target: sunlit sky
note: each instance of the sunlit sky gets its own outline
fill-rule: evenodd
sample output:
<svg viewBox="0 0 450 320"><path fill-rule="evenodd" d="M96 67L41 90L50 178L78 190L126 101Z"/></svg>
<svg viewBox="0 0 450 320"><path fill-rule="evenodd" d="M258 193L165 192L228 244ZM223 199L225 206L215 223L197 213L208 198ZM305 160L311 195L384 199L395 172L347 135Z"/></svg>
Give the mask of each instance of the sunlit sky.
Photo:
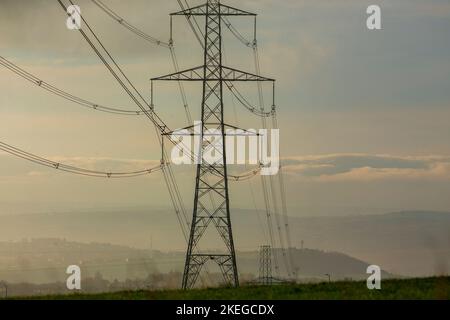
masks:
<svg viewBox="0 0 450 320"><path fill-rule="evenodd" d="M290 214L299 216L356 213L380 213L394 210L411 209L450 211L450 4L448 0L281 0L229 0L227 4L258 13L258 34L262 73L277 79L277 102ZM135 167L139 169L159 160L160 150L151 123L143 117L128 117L106 114L83 108L48 93L0 67L0 140L30 152L63 162L107 170ZM0 0L0 55L60 89L101 104L136 109L79 34L66 28L66 16L56 0ZM73 210L91 208L144 206L171 207L161 174L119 181L79 177L39 167L0 152L0 210L4 213L31 210ZM88 0L78 0L82 13L138 89L149 99L149 78L173 72L168 50L143 41L111 19ZM169 34L169 13L180 10L176 1L145 0L103 1L130 22L154 37L167 41ZM176 84L159 83L155 89L156 111L173 128L185 127L186 123ZM202 51L185 21L179 18L174 23L174 38L181 69L201 65ZM225 64L254 73L252 53L224 29ZM261 121L227 96L224 101L227 121L245 128L259 128ZM185 202L191 207L194 183L194 167L175 168ZM240 182L231 185L232 206L244 208L254 208L249 198L249 182ZM366 27L366 9L372 3L382 7L382 31L369 31ZM194 119L199 119L201 88L197 85L187 85L188 99ZM252 20L237 18L232 20L245 36L252 37ZM252 103L257 103L256 86L240 85ZM260 203L258 178L251 182ZM270 107L270 87L265 87L266 104ZM191 6L202 3L190 0Z"/></svg>

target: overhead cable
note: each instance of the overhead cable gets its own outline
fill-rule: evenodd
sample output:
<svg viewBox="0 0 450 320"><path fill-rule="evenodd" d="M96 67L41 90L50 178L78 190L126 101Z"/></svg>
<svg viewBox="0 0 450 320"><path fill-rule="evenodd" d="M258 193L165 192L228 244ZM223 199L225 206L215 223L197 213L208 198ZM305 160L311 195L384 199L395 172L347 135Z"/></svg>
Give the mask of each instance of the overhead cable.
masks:
<svg viewBox="0 0 450 320"><path fill-rule="evenodd" d="M162 169L163 165L161 164L152 168L145 169L136 171L122 172L113 172L99 171L81 168L61 163L44 158L22 150L10 145L0 141L0 150L12 155L23 159L39 165L45 166L50 168L75 174L87 176L91 177L108 178L128 178L146 175L153 173Z"/></svg>

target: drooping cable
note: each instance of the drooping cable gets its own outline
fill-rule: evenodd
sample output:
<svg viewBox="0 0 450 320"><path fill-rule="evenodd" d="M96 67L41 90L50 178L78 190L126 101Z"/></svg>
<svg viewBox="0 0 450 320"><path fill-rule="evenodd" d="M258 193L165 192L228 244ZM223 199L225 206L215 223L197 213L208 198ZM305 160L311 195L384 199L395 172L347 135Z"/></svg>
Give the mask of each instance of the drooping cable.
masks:
<svg viewBox="0 0 450 320"><path fill-rule="evenodd" d="M107 178L127 178L141 176L150 174L160 170L163 168L163 165L161 164L155 167L136 171L124 172L110 172L85 169L53 161L33 154L22 150L6 143L0 141L0 150L1 150L9 154L23 159L39 165L66 172L81 175L92 177Z"/></svg>
<svg viewBox="0 0 450 320"><path fill-rule="evenodd" d="M170 50L171 59L176 73L180 71L179 66L176 55L175 48L173 44L173 40L171 38L168 43L159 40L149 35L128 22L121 16L112 9L99 0L90 0L109 16L123 26L135 34L147 41L153 44L161 46ZM192 119L190 113L187 101L185 90L183 85L181 81L178 81L178 83L180 94L185 111L187 119L190 125L192 123Z"/></svg>
<svg viewBox="0 0 450 320"><path fill-rule="evenodd" d="M271 240L272 249L274 247L273 234L273 229L271 219L270 210L268 206L268 195L266 194L267 190L265 186L265 180L261 175L261 179L263 186L265 203L268 221L269 236ZM231 90L236 88L230 83L225 82L227 87L240 103L247 107L248 110L254 113L258 109L253 107L249 103L244 100L242 95L239 95L235 92L238 90ZM186 18L201 46L203 47L203 43L199 34L203 35L200 29L199 33L194 27L192 23L191 18L196 22L195 16L190 17L186 15ZM263 119L269 115L265 113L263 106L259 109L263 112L260 113L261 118ZM276 255L274 255L274 263L277 274L278 272L278 264ZM182 10L186 10L180 0L177 0ZM185 0L186 4L187 6L187 1Z"/></svg>
<svg viewBox="0 0 450 320"><path fill-rule="evenodd" d="M287 243L287 251L285 248L283 238L281 232L281 228L278 214L275 212L276 221L279 234L281 247L283 256L289 277L292 275L296 276L296 269L292 255L292 244L290 234L286 200L284 189L284 181L282 175L283 173L280 165L280 170L278 174L280 196L282 204L282 213L284 225L286 241ZM253 47L254 59L256 74L260 75L260 63L259 52L256 39L254 40L255 46ZM277 204L275 190L274 180L273 176L270 176L270 187L275 209L276 211ZM278 124L276 118L276 109L273 105L271 114L272 118L272 129L278 129ZM262 86L258 83L258 94L260 101L260 105L264 106L264 101ZM264 127L267 127L267 123L264 118L262 122Z"/></svg>
<svg viewBox="0 0 450 320"><path fill-rule="evenodd" d="M283 220L286 234L286 238L288 249L288 258L289 258L294 278L298 277L298 269L296 265L295 261L292 255L292 251L293 249L289 223L289 217L288 213L286 196L283 167L281 163L279 167L278 178L279 185L282 210ZM278 128L277 116L275 112L272 117L272 123L273 128Z"/></svg>
<svg viewBox="0 0 450 320"><path fill-rule="evenodd" d="M168 165L163 168L163 174L175 212L179 221L184 236L187 242L187 236L186 225L189 230L189 224L184 204L172 169L170 165ZM111 17L117 21L122 25L126 26L129 30L147 40L155 40L142 31L133 26L127 22L115 12L100 1L92 0ZM188 123L189 124L193 123L190 112L184 87L181 81L178 81L179 90ZM175 72L179 72L179 67L172 38L169 43L162 46L169 48L171 57ZM161 140L160 141L164 160L167 157L165 148ZM183 224L181 216L185 218ZM152 101L153 99L153 89L152 91ZM156 43L161 45L162 42ZM152 102L151 108L154 107ZM149 41L154 42L156 41Z"/></svg>
<svg viewBox="0 0 450 320"><path fill-rule="evenodd" d="M152 108L143 97L123 71L95 33L81 13L79 14L84 24L88 29L90 33L95 39L97 43L97 47L95 44L81 27L79 31L97 55L129 96L135 103L152 122L157 128L160 133L164 135L169 133L170 129ZM62 0L58 0L58 1L67 14L67 7L63 4ZM169 135L167 135L168 139L174 144L178 143ZM110 61L109 63L101 51L101 50L106 54ZM189 155L195 160L196 155ZM221 174L216 169L216 174ZM72 0L68 1L73 5ZM146 107L150 108L150 113ZM114 66L116 70L112 67Z"/></svg>
<svg viewBox="0 0 450 320"><path fill-rule="evenodd" d="M269 117L273 114L272 113L271 111L262 111L262 108L253 106L237 89L233 84L229 82L225 82L226 85L229 90L233 95L236 100L245 108L250 112L257 116L262 117Z"/></svg>
<svg viewBox="0 0 450 320"><path fill-rule="evenodd" d="M204 38L202 33L203 33L199 25L196 20L195 16L191 16L185 15L186 19L195 36L199 43L202 48L204 47L203 38ZM182 11L183 10L184 11L187 8L189 8L189 4L188 4L187 0L184 0L184 5L181 0L177 0L178 3ZM185 5L186 5L186 8L185 9ZM194 23L192 21L193 19Z"/></svg>
<svg viewBox="0 0 450 320"><path fill-rule="evenodd" d="M290 262L288 258L284 242L278 211L278 204L277 197L274 184L274 177L270 174L268 183L263 182L263 189L267 189L263 192L268 195L266 196L271 196L273 208L273 214L275 221L278 233L278 237L283 260L287 273L290 278L291 274L291 267ZM261 73L258 49L256 44L253 48L253 52L255 68L256 75L260 75ZM264 109L265 105L263 91L261 83L257 82L257 86L259 103L261 107L260 111L263 113L266 111ZM268 128L266 119L263 117L261 117L263 129L267 129ZM257 44L257 41L255 38L254 43ZM264 180L265 180L265 177L260 177ZM268 210L271 210L270 205ZM275 259L277 254L274 254ZM277 263L276 258L275 261Z"/></svg>
<svg viewBox="0 0 450 320"><path fill-rule="evenodd" d="M193 124L193 122L192 117L190 112L186 94L182 81L177 81L178 86L183 106L188 124L189 125ZM173 45L173 41L171 38L170 45L170 53L175 72L179 72L180 70L175 50L175 48Z"/></svg>
<svg viewBox="0 0 450 320"><path fill-rule="evenodd" d="M283 173L280 165L279 178L278 176L280 190L280 194L282 205L283 218L286 234L286 240L288 244L287 253L289 260L289 264L285 262L287 268L288 274L295 274L296 270L291 252L292 247L290 234L284 185ZM258 83L258 89L259 103L261 107L258 113L255 112L255 108L253 107L245 100L240 101L243 106L247 108L251 112L260 115L262 119L263 127L266 128L267 124L264 117L272 116L272 128L278 128L276 117L276 109L274 104L270 112L264 112L264 101L262 87L260 83ZM246 46L253 49L256 74L260 76L260 61L258 48L258 44L255 31L255 38L252 42L246 39L225 17L224 20L227 27L238 40ZM276 212L277 205L273 176L270 176L270 191L274 204L274 208ZM279 220L275 211L275 215L283 254L284 258L287 252L284 249ZM293 269L293 271L289 271L289 267Z"/></svg>
<svg viewBox="0 0 450 320"><path fill-rule="evenodd" d="M263 117L270 117L272 112L260 112L261 108L256 107L251 104L239 91L233 84L232 82L224 81L227 88L233 95L242 106L252 113L258 116ZM203 48L203 42L204 34L200 27L199 27L195 16L191 16L185 15L186 19L192 30L201 47ZM179 5L182 10L185 10L185 7L181 1L182 0L177 0ZM233 27L231 23L227 20L226 25L230 28L237 29ZM186 7L189 7L187 0L185 0ZM194 22L196 26L197 24L197 29L194 25Z"/></svg>
<svg viewBox="0 0 450 320"><path fill-rule="evenodd" d="M241 43L247 47L252 48L253 44L253 42L245 38L236 27L235 28L231 22L230 22L228 18L224 16L222 19L225 25L230 31Z"/></svg>
<svg viewBox="0 0 450 320"><path fill-rule="evenodd" d="M81 28L79 31L103 63L129 96L135 103L154 124L156 132L157 140L160 141L160 134L165 134L170 130L166 124L158 117L145 100L121 69L89 25L84 17L80 15L91 34L97 40L97 44L96 46L89 36ZM169 196L174 206L175 211L178 217L181 210L179 201L178 200L174 188L175 182L172 175L168 174L169 163L167 163L163 174L169 193ZM107 56L108 56L112 63L116 67L116 71L107 60L98 47L98 44ZM66 13L68 8L63 4L61 0L57 0ZM150 112L146 110L146 106L150 107Z"/></svg>
<svg viewBox="0 0 450 320"><path fill-rule="evenodd" d="M144 112L140 110L135 111L112 107L108 107L97 103L92 102L69 93L65 91L61 90L26 71L5 58L0 56L0 65L1 65L23 78L43 89L60 97L77 104L91 109L103 112L122 115L129 115L133 116L140 115L144 115Z"/></svg>
<svg viewBox="0 0 450 320"><path fill-rule="evenodd" d="M169 128L155 112L151 108L151 107L132 83L117 63L92 29L89 24L80 12L80 16L84 24L97 43L96 45L82 28L78 30L113 76L133 101L142 111L147 117L158 129L162 133L168 132ZM67 6L60 0L58 1L65 13L69 15L67 12ZM110 62L108 62L104 54L109 58ZM69 0L69 1L73 6L73 2Z"/></svg>
<svg viewBox="0 0 450 320"><path fill-rule="evenodd" d="M253 186L251 179L248 180L248 185L250 192L252 202L260 229L265 243L269 243L269 239L265 231L265 229L263 225L261 217L261 213L257 205L257 203ZM237 126L240 127L236 108L235 97L231 94L231 99L232 103L234 120ZM225 63L227 63L227 59L226 50L225 46L223 44L223 56Z"/></svg>
<svg viewBox="0 0 450 320"><path fill-rule="evenodd" d="M137 35L147 41L153 44L167 48L169 48L169 44L154 37L149 35L128 22L109 7L105 5L102 1L98 0L90 0L98 7L113 19L121 25Z"/></svg>

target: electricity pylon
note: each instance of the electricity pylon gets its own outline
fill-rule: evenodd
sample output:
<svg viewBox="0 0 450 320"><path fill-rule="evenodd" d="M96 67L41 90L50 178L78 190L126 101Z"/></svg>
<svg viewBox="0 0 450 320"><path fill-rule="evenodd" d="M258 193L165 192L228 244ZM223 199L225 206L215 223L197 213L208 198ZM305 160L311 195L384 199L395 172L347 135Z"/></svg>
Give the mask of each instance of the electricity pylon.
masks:
<svg viewBox="0 0 450 320"><path fill-rule="evenodd" d="M197 81L203 83L203 94L201 110L201 129L199 143L199 149L197 169L194 204L193 214L182 284L183 289L189 289L194 287L202 268L207 261L211 260L217 263L222 273L226 285L237 287L239 283L230 213L230 205L226 155L225 130L228 126L224 122L223 89L224 82L243 81L274 81L274 80L228 67L222 65L222 29L223 17L230 16L248 16L256 18L255 14L221 4L219 0L209 0L204 4L171 14L171 27L173 16L185 16L189 19L202 15L205 19L204 40L203 44L204 54L204 65L153 79L151 81ZM220 254L201 251L199 247L199 242L212 221L225 245L225 254ZM215 136L213 145L209 142L208 132L221 132L220 137ZM220 157L215 157L215 162L204 158L207 153L218 153Z"/></svg>
<svg viewBox="0 0 450 320"><path fill-rule="evenodd" d="M265 245L260 247L259 268L259 277L258 282L264 285L272 285L273 280L272 273L272 266L271 259L272 261L271 247L267 245Z"/></svg>

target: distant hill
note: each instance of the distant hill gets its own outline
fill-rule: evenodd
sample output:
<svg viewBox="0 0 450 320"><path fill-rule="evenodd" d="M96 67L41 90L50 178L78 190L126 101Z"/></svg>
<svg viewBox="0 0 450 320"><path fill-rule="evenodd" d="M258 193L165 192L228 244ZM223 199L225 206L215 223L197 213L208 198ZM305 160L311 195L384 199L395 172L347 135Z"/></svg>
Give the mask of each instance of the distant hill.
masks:
<svg viewBox="0 0 450 320"><path fill-rule="evenodd" d="M290 217L290 226L293 246L299 248L304 244L304 248L340 252L380 266L384 269L396 274L416 276L425 276L450 272L450 213L413 211L376 215L347 216L337 217ZM142 208L134 208L111 211L100 211L69 213L51 213L20 215L16 214L0 215L0 241L19 240L23 238L64 238L80 242L90 242L111 243L145 249L155 248L160 250L185 252L185 244L175 214L167 210L153 210ZM269 241L260 228L265 224L265 214L247 210L234 210L232 219L236 246L238 251L253 251ZM211 240L206 244L212 248L218 247L220 242Z"/></svg>
<svg viewBox="0 0 450 320"><path fill-rule="evenodd" d="M295 265L298 269L299 280L322 280L327 279L326 274L330 274L333 280L354 279L365 279L369 276L366 273L367 267L371 264L342 253L336 252L326 252L321 250L311 249L291 249L290 252ZM253 272L258 265L258 257L256 252L249 253L241 252L238 256L239 267L241 272ZM281 274L286 274L284 267L281 249L275 249L274 253L278 258L278 262ZM382 277L389 278L395 276L382 270ZM275 271L273 258L272 261L273 276L276 276Z"/></svg>
<svg viewBox="0 0 450 320"><path fill-rule="evenodd" d="M31 241L11 242L0 242L0 280L15 282L46 283L64 281L67 276L65 272L68 265L75 264L82 268L84 277L92 277L99 273L107 280L145 279L150 274L176 272L182 274L185 256L184 252L165 252L136 249L130 247L96 243L81 243L55 239L36 239ZM346 279L362 279L367 278L366 269L369 264L344 254L310 249L291 249L292 257L295 265L299 267L299 280L323 281L327 279L326 274L331 274L333 280ZM259 254L256 250L248 252L237 252L239 272L249 278L258 276L259 269ZM273 276L285 279L286 275L281 259L281 250L277 249L274 253L281 267L277 273L275 258L273 258ZM211 273L220 272L213 264L208 267ZM385 272L382 277L392 276Z"/></svg>
<svg viewBox="0 0 450 320"><path fill-rule="evenodd" d="M297 235L304 240L305 246L346 253L382 267L394 273L415 276L421 275L444 274L450 273L450 213L428 212L413 211L415 212L401 212L382 215L354 216L330 218L324 217L311 218L291 219L291 224Z"/></svg>

